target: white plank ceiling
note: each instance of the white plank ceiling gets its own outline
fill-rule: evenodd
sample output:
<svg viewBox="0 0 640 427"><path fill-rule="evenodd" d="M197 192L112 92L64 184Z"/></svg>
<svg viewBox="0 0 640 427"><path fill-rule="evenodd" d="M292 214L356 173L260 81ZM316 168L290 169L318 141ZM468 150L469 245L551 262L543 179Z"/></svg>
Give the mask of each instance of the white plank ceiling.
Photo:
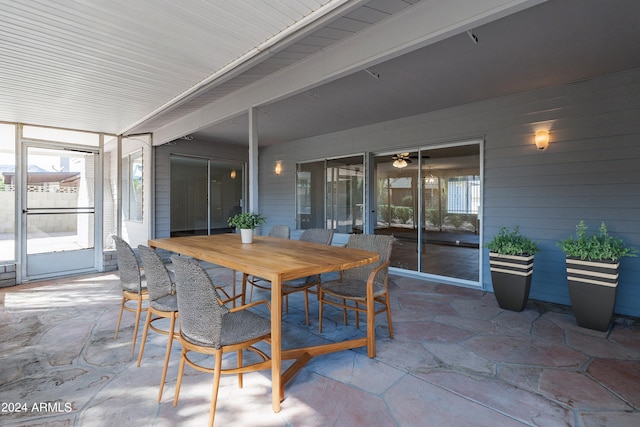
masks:
<svg viewBox="0 0 640 427"><path fill-rule="evenodd" d="M207 119L233 103L234 95L253 89L259 95L267 91L273 76L293 75L297 65L346 49L378 27L397 28L398 54L366 64L377 78L356 64L324 82L319 80L276 99L258 96L247 103L260 111L260 144L271 144L468 103L547 86L564 84L610 73L640 67L640 0L476 0L472 3L455 0L283 0L275 1L241 0L83 0L0 0L0 120L113 133L156 132L169 138L189 134L197 138L247 145L248 125L246 111L224 120ZM451 25L448 33L428 44L401 39L411 26L446 20L439 12L471 9L481 3L487 11ZM316 63L328 66L335 56ZM465 30L472 30L478 41L474 42Z"/></svg>
<svg viewBox="0 0 640 427"><path fill-rule="evenodd" d="M255 56L264 47L300 30L347 2L343 0L215 1L189 0L96 0L82 1L60 0L1 0L0 9L0 120L118 133L180 96L193 90L226 68Z"/></svg>

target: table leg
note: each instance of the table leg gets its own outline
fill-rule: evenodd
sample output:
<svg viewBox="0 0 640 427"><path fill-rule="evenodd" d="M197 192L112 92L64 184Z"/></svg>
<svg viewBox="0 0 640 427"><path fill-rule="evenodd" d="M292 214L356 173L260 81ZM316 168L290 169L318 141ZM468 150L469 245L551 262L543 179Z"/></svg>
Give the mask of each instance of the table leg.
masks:
<svg viewBox="0 0 640 427"><path fill-rule="evenodd" d="M242 305L245 305L246 303L246 289L247 279L248 277L246 273L244 273L242 274L241 285L241 301Z"/></svg>
<svg viewBox="0 0 640 427"><path fill-rule="evenodd" d="M281 373L281 363L282 339L281 335L282 305L281 280L278 276L277 280L271 280L271 349L272 375L272 407L274 412L279 412L281 400L283 400L284 394Z"/></svg>
<svg viewBox="0 0 640 427"><path fill-rule="evenodd" d="M233 278L232 279L232 299L233 297L232 307L235 308L236 306L236 276L237 272L234 268L232 271Z"/></svg>

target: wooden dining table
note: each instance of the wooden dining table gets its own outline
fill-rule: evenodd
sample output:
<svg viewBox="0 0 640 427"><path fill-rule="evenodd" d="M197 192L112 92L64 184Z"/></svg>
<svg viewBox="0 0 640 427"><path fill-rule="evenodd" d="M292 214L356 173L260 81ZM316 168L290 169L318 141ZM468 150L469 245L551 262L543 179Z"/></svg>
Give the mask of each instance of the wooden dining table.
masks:
<svg viewBox="0 0 640 427"><path fill-rule="evenodd" d="M368 341L366 337L322 345L290 349L282 349L282 296L281 287L283 282L313 275L349 269L379 261L379 254L363 250L264 236L255 236L252 244L242 244L240 234L226 234L178 237L152 239L148 241L149 247L162 249L202 260L247 274L263 278L271 282L271 358L272 380L272 405L274 412L279 412L281 402L284 398L284 386L313 356L349 349L366 346ZM282 372L282 360L296 360L286 371Z"/></svg>

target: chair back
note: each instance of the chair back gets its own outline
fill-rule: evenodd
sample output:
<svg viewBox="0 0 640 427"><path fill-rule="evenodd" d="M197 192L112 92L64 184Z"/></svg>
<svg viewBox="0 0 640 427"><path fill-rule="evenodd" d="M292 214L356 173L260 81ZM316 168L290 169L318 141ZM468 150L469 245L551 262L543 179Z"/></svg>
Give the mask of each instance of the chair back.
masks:
<svg viewBox="0 0 640 427"><path fill-rule="evenodd" d="M267 236L274 237L288 239L290 238L290 230L289 226L283 225L276 225L271 228Z"/></svg>
<svg viewBox="0 0 640 427"><path fill-rule="evenodd" d="M182 336L188 341L194 344L212 347L221 348L222 326L223 318L230 311L227 307L219 303L219 296L210 277L196 259L175 255L171 257L174 266L178 309L180 316L180 327Z"/></svg>
<svg viewBox="0 0 640 427"><path fill-rule="evenodd" d="M313 229L308 229L303 232L298 240L308 242L319 243L329 245L331 244L333 236L333 230L329 229L322 229L317 228Z"/></svg>
<svg viewBox="0 0 640 427"><path fill-rule="evenodd" d="M139 245L138 248L144 269L149 296L150 301L156 301L164 297L173 293L174 285L169 272L156 251L144 245Z"/></svg>
<svg viewBox="0 0 640 427"><path fill-rule="evenodd" d="M347 248L354 248L378 253L381 259L377 262L346 270L343 273L343 278L349 280L361 280L366 281L371 271L390 259L392 250L392 245L395 238L391 235L354 234L349 236ZM376 276L375 282L384 284L386 272L389 270L384 270Z"/></svg>
<svg viewBox="0 0 640 427"><path fill-rule="evenodd" d="M142 289L142 278L140 268L140 266L133 250L127 242L117 236L113 235L112 238L115 242L118 267L121 285L124 290L131 292L136 292L140 294Z"/></svg>

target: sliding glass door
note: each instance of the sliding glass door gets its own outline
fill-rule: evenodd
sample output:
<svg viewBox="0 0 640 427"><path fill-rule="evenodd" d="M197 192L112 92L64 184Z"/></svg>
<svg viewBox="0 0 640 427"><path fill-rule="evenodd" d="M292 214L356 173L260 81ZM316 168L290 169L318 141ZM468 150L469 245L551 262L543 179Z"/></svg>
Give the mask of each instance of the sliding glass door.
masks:
<svg viewBox="0 0 640 427"><path fill-rule="evenodd" d="M327 229L332 229L336 233L343 233L362 232L363 222L364 170L362 155L350 157L327 160L326 169L326 193Z"/></svg>
<svg viewBox="0 0 640 427"><path fill-rule="evenodd" d="M171 228L171 236L214 234L229 231L227 220L229 216L242 211L245 198L244 193L244 164L200 158L181 156L171 156L171 216L170 220Z"/></svg>
<svg viewBox="0 0 640 427"><path fill-rule="evenodd" d="M374 161L376 177L376 199L373 210L375 214L374 229L376 234L393 234L396 239L393 251L392 266L404 269L418 271L419 256L416 244L419 232L418 209L418 199L417 195L419 167L418 152L405 152L392 155L377 156Z"/></svg>
<svg viewBox="0 0 640 427"><path fill-rule="evenodd" d="M296 175L296 213L298 229L321 228L332 229L336 233L362 233L364 222L364 155L351 156L298 164Z"/></svg>
<svg viewBox="0 0 640 427"><path fill-rule="evenodd" d="M480 174L480 142L447 147L395 153L375 156L374 163L376 177L374 213L375 234L392 234L396 237L391 266L399 268L466 281L470 284L479 283L480 252L479 247L479 219L481 195Z"/></svg>

